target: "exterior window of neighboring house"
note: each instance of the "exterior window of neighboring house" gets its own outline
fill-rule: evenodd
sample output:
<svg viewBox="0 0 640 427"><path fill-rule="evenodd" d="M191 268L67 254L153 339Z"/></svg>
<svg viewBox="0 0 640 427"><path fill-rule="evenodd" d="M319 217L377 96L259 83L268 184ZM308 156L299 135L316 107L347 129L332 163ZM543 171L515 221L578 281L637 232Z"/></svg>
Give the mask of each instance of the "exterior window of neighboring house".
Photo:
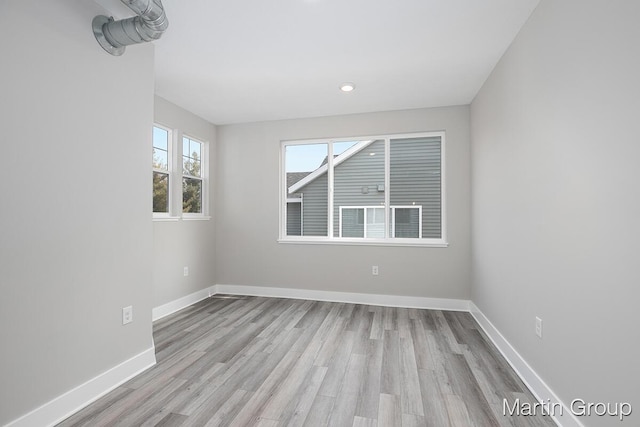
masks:
<svg viewBox="0 0 640 427"><path fill-rule="evenodd" d="M202 173L203 159L202 155L203 147L203 143L185 136L183 138L182 163L182 193L183 205L182 209L183 213L191 213L202 214L203 200L203 178Z"/></svg>
<svg viewBox="0 0 640 427"><path fill-rule="evenodd" d="M294 141L282 143L283 171L281 241L314 242L393 244L446 246L444 188L444 132L427 133L319 141Z"/></svg>
<svg viewBox="0 0 640 427"><path fill-rule="evenodd" d="M153 126L153 210L154 214L164 214L168 215L170 210L170 185L171 147L171 131L158 126Z"/></svg>
<svg viewBox="0 0 640 427"><path fill-rule="evenodd" d="M182 134L180 130L172 131L162 125L154 124L153 130L153 217L157 220L200 219L209 219L207 201L207 179L208 175L207 154L207 143Z"/></svg>

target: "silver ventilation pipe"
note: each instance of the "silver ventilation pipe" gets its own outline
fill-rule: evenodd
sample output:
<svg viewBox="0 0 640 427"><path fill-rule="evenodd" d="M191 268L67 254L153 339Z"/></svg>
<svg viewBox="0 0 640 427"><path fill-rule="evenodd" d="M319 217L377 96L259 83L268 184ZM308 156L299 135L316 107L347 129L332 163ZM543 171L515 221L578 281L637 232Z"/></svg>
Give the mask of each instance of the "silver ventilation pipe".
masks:
<svg viewBox="0 0 640 427"><path fill-rule="evenodd" d="M103 49L112 55L119 56L123 54L126 46L155 40L159 39L168 26L168 21L161 0L120 0L127 6L135 12L137 16L116 21L111 17L100 15L96 16L92 22L94 36Z"/></svg>

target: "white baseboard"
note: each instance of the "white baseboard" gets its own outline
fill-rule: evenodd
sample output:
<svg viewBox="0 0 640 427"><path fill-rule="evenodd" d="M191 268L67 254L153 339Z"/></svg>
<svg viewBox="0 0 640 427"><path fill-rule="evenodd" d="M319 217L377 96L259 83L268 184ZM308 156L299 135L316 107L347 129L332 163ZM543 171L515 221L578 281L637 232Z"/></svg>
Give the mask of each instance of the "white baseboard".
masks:
<svg viewBox="0 0 640 427"><path fill-rule="evenodd" d="M117 387L155 364L155 347L146 350L67 392L23 416L9 423L4 427L19 427L52 426L58 423L103 396Z"/></svg>
<svg viewBox="0 0 640 427"><path fill-rule="evenodd" d="M469 311L470 300L436 298L390 295L355 293L287 288L218 284L213 287L215 293L238 295L260 296L311 300L373 305L395 307L430 309L456 311Z"/></svg>
<svg viewBox="0 0 640 427"><path fill-rule="evenodd" d="M470 312L487 335L537 399L541 402L549 402L553 408L558 404L562 405L562 411L555 411L555 416L551 416L558 426L567 427L585 427L572 412L565 402L561 401L553 391L540 377L499 331L480 310L472 301L470 304Z"/></svg>
<svg viewBox="0 0 640 427"><path fill-rule="evenodd" d="M474 303L468 300L357 293L311 290L288 288L217 284L173 301L153 309L152 316L154 321L216 294L225 294L287 298L385 306L470 312L501 353L538 400L563 405L563 413L552 418L561 427L585 427L578 419L528 364ZM5 427L52 426L64 419L155 364L155 348L151 348L94 378L10 423Z"/></svg>
<svg viewBox="0 0 640 427"><path fill-rule="evenodd" d="M155 321L189 306L198 302L216 293L214 285L175 300L152 309L152 320Z"/></svg>

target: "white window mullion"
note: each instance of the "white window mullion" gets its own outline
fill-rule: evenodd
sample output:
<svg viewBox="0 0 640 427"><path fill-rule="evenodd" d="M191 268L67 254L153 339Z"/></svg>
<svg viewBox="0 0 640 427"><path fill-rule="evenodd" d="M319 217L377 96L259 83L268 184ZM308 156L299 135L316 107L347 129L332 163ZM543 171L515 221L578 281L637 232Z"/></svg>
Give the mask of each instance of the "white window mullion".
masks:
<svg viewBox="0 0 640 427"><path fill-rule="evenodd" d="M334 231L334 214L333 210L334 206L334 173L333 164L334 166L333 157L333 141L328 143L327 158L327 170L328 192L328 201L327 206L328 213L327 224L328 232L327 236L330 238L333 238Z"/></svg>
<svg viewBox="0 0 640 427"><path fill-rule="evenodd" d="M170 217L172 212L171 207L171 187L173 183L173 177L171 174L173 149L172 142L172 131L168 128L154 123L152 130L152 141L154 156L153 167L152 167L154 183L155 183L155 177L160 175L165 176L167 181L166 194L166 211L155 211L155 198L154 201L154 207L153 218L163 218ZM166 163L162 163L156 164L156 153L160 154L165 152L166 158Z"/></svg>
<svg viewBox="0 0 640 427"><path fill-rule="evenodd" d="M364 221L363 228L363 237L366 238L368 237L368 226L367 228L368 220L368 216L367 209L365 206L363 209L364 213L363 214Z"/></svg>
<svg viewBox="0 0 640 427"><path fill-rule="evenodd" d="M384 235L386 240L390 237L389 222L388 217L390 214L390 138L385 138L385 148L384 152L385 158L384 165L385 179L384 177L385 193L384 191L385 197L384 205L385 207L385 230Z"/></svg>
<svg viewBox="0 0 640 427"><path fill-rule="evenodd" d="M172 147L170 171L170 211L172 216L179 216L181 211L182 190L181 192L182 184L181 174L182 168L181 162L182 154L182 143L181 145L182 134L179 129L174 129L172 133L171 143Z"/></svg>

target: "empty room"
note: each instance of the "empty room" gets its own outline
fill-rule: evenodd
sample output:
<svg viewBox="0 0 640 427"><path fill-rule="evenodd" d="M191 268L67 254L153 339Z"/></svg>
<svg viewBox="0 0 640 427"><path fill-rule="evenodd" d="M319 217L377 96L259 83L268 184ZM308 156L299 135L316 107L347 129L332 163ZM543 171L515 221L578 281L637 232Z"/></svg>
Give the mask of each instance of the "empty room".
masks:
<svg viewBox="0 0 640 427"><path fill-rule="evenodd" d="M640 314L640 2L633 0L285 0L273 2L262 0L0 0L0 117L3 134L0 191L0 425L9 427L146 426L281 426L592 427L640 425Z"/></svg>

